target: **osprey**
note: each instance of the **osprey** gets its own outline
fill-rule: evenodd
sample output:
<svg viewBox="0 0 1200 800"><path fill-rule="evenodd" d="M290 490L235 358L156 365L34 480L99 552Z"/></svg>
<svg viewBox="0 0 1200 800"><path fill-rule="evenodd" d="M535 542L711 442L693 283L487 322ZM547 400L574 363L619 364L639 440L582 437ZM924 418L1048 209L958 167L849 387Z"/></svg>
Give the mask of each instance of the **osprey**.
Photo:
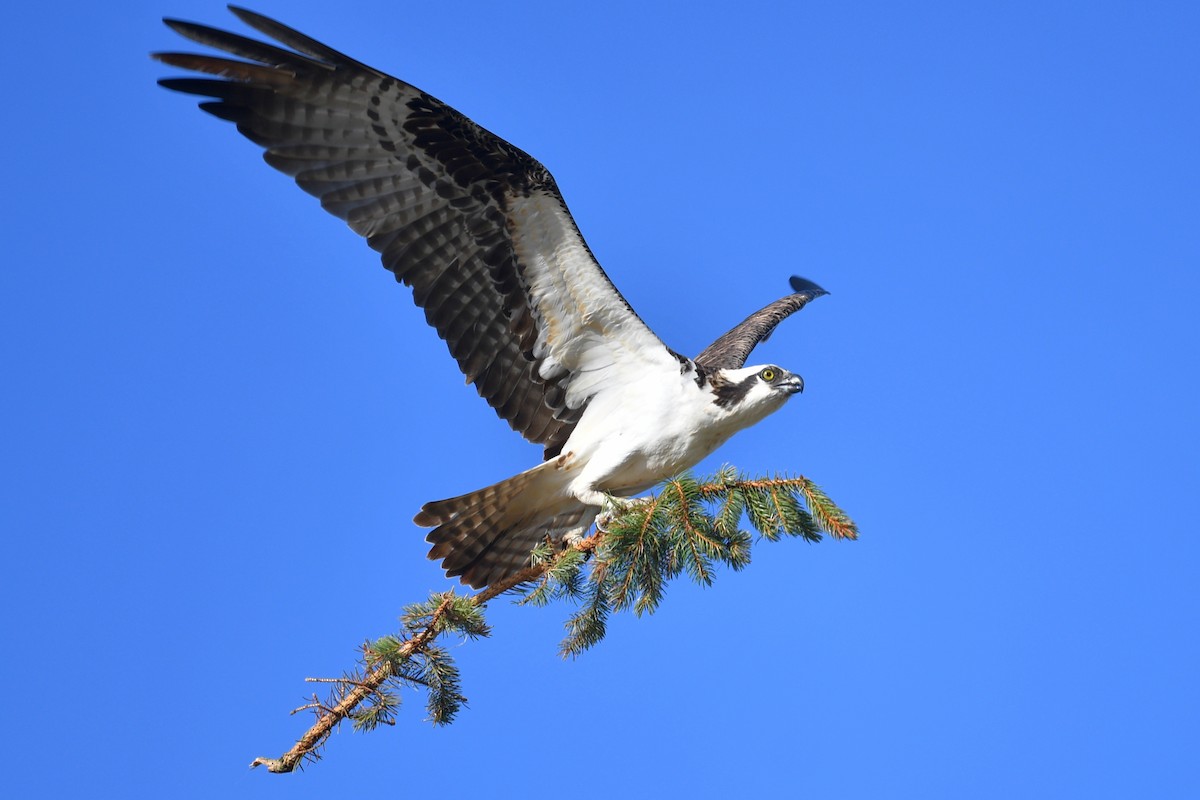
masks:
<svg viewBox="0 0 1200 800"><path fill-rule="evenodd" d="M264 158L366 239L395 277L413 290L413 297L478 392L513 429L544 448L544 462L515 476L459 497L424 504L415 524L432 528L430 558L440 559L447 575L479 589L527 567L531 550L542 541L569 542L581 537L617 497L630 497L696 464L736 433L777 410L804 385L800 376L774 365L744 367L748 354L785 318L825 291L809 281L792 277L793 293L757 311L691 360L670 349L644 324L607 277L584 242L550 174L538 161L416 87L377 71L267 17L230 7L241 20L285 47L196 24L166 18L165 23L180 35L238 58L170 52L153 55L166 64L217 77L162 79L165 88L213 99L199 104L203 110L236 123L240 133L265 148Z"/></svg>

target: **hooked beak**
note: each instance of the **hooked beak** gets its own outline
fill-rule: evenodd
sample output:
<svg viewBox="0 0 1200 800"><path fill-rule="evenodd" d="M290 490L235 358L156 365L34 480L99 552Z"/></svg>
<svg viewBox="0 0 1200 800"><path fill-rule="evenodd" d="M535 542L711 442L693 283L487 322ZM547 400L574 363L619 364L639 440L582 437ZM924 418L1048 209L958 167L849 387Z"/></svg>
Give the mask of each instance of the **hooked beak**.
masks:
<svg viewBox="0 0 1200 800"><path fill-rule="evenodd" d="M790 394L802 393L804 389L804 382L802 377L790 372L786 379L785 379L778 384L779 388L786 390Z"/></svg>

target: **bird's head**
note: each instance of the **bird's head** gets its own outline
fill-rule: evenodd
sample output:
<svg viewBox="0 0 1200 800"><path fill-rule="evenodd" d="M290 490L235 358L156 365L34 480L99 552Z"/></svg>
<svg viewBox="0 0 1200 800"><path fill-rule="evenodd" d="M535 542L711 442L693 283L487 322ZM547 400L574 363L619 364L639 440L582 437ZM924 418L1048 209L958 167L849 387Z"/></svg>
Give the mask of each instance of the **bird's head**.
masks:
<svg viewBox="0 0 1200 800"><path fill-rule="evenodd" d="M751 424L780 408L793 395L803 391L804 383L800 376L775 365L759 365L734 369L719 369L710 378L715 404L726 411L748 417L747 424Z"/></svg>

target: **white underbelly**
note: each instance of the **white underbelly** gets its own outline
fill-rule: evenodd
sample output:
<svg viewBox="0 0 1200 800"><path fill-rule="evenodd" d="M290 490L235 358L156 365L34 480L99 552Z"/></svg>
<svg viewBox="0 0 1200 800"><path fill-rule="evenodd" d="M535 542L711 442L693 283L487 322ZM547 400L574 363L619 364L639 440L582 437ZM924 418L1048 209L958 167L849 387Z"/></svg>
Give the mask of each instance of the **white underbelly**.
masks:
<svg viewBox="0 0 1200 800"><path fill-rule="evenodd" d="M723 444L737 429L712 401L710 393L702 391L689 379L667 393L652 396L631 392L622 397L596 397L589 406L564 448L564 452L570 452L580 465L580 474L575 483L578 488L589 488L620 496L636 494L665 479L686 471Z"/></svg>

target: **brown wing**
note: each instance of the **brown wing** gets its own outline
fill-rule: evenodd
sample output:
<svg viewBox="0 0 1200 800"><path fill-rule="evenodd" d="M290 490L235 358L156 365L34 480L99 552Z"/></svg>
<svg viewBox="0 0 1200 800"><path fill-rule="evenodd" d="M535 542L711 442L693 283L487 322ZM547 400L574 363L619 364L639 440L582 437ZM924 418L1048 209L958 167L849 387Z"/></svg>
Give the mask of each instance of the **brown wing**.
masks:
<svg viewBox="0 0 1200 800"><path fill-rule="evenodd" d="M164 52L154 56L164 63L217 77L163 79L166 88L211 98L200 108L236 124L241 134L267 149L263 158L321 201L322 206L366 238L398 280L413 288L413 296L469 380L503 419L530 441L543 445L547 459L557 454L575 426L589 392L567 394L576 373L562 366L571 360L539 341L538 327L552 310L540 307L516 252L523 232L507 212L522 197L531 205L553 209L526 226L553 223L554 230L525 230L525 241L545 242L552 235L570 239L587 264L577 265L609 301L637 320L589 254L548 171L534 159L421 90L360 63L268 18L240 9L230 9L245 22L291 50L197 24L167 19L165 23L183 36L238 58Z"/></svg>
<svg viewBox="0 0 1200 800"><path fill-rule="evenodd" d="M756 345L768 338L773 331L784 319L803 308L810 300L829 293L809 280L793 276L790 280L794 293L780 299L752 314L735 327L720 337L695 358L694 362L705 372L712 372L719 369L732 369L741 368Z"/></svg>

